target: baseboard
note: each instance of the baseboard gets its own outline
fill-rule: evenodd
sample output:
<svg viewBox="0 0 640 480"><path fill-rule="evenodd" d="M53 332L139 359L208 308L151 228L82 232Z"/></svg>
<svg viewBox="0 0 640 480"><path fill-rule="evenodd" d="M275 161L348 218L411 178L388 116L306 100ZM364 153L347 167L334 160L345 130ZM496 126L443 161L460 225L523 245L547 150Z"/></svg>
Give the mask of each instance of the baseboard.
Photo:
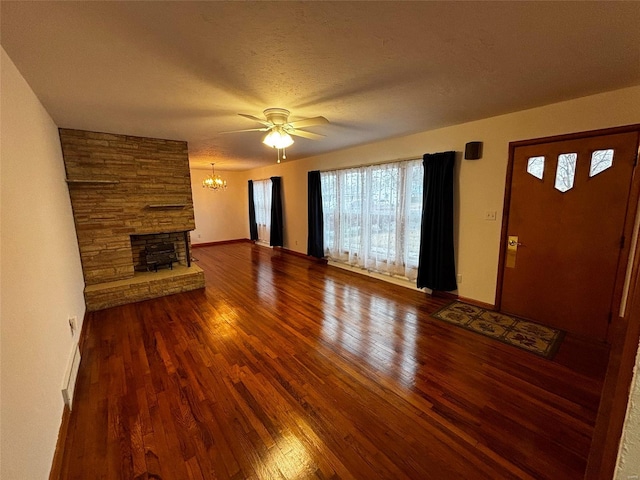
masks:
<svg viewBox="0 0 640 480"><path fill-rule="evenodd" d="M244 238L246 239L238 239L226 240L222 241L210 242L191 244L191 248L197 248L213 246L228 244L241 243L246 243L253 242L249 239Z"/></svg>
<svg viewBox="0 0 640 480"><path fill-rule="evenodd" d="M327 264L328 260L325 258L319 258L308 255L303 253L288 249L284 247L273 247L285 253L309 260L318 263Z"/></svg>
<svg viewBox="0 0 640 480"><path fill-rule="evenodd" d="M456 293L439 291L433 291L431 294L432 297L448 299L452 301L460 301L466 303L488 310L495 311L495 305L483 302L473 299L465 297L460 296Z"/></svg>
<svg viewBox="0 0 640 480"><path fill-rule="evenodd" d="M442 298L447 299L452 301L461 300L461 299L457 294L445 291L434 290L432 291L431 291L430 295L435 298Z"/></svg>
<svg viewBox="0 0 640 480"><path fill-rule="evenodd" d="M367 276L379 280L413 290L425 293L425 290L416 286L413 282L401 278L374 272L368 270L338 262L328 261L329 265L361 275Z"/></svg>
<svg viewBox="0 0 640 480"><path fill-rule="evenodd" d="M473 305L477 306L484 309L493 311L497 309L496 308L494 304L491 304L464 297L458 297L457 299L460 301Z"/></svg>

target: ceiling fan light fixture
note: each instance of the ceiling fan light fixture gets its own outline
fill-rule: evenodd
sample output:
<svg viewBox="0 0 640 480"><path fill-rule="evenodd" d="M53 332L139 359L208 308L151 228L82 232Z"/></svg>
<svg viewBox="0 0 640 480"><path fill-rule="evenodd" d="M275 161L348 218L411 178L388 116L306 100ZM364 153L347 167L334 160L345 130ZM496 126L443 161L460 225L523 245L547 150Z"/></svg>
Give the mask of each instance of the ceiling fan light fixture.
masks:
<svg viewBox="0 0 640 480"><path fill-rule="evenodd" d="M293 138L286 132L279 128L274 128L264 137L263 142L267 146L278 149L283 149L291 146L294 142Z"/></svg>
<svg viewBox="0 0 640 480"><path fill-rule="evenodd" d="M278 164L281 159L286 159L286 154L285 149L291 146L294 142L292 135L314 140L319 140L325 137L323 135L300 129L311 126L328 124L330 122L326 118L319 116L291 122L289 122L290 111L282 108L269 108L264 110L265 120L249 114L238 113L239 115L264 125L260 128L247 129L222 132L220 133L231 133L251 131L258 131L267 132L261 141L266 145L277 150L278 158Z"/></svg>

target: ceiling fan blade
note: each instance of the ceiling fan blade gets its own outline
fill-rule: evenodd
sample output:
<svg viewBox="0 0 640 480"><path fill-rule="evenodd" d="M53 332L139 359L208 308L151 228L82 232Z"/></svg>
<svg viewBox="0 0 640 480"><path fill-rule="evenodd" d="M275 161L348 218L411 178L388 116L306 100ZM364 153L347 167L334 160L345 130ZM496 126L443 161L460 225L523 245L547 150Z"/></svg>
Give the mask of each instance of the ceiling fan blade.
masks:
<svg viewBox="0 0 640 480"><path fill-rule="evenodd" d="M229 131L217 132L220 134L225 134L234 133L245 132L258 131L265 132L269 130L270 129L265 127L263 128L244 129L240 130Z"/></svg>
<svg viewBox="0 0 640 480"><path fill-rule="evenodd" d="M314 133L301 130L287 130L288 133L292 135L315 140L319 140L325 138L325 135L322 135Z"/></svg>
<svg viewBox="0 0 640 480"><path fill-rule="evenodd" d="M258 122L268 127L274 125L270 122L263 119L261 119L252 115L245 114L239 113L238 115Z"/></svg>
<svg viewBox="0 0 640 480"><path fill-rule="evenodd" d="M329 122L325 117L320 116L314 117L302 120L288 123L294 128L303 128L316 125L328 124Z"/></svg>

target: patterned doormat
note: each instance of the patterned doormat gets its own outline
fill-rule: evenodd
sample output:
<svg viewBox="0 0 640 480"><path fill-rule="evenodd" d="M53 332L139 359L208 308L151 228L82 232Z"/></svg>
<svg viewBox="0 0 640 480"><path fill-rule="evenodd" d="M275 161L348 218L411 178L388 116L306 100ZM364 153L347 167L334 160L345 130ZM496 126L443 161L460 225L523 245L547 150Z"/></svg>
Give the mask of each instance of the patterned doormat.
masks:
<svg viewBox="0 0 640 480"><path fill-rule="evenodd" d="M461 302L455 301L430 316L498 340L502 342L531 352L548 359L552 359L559 347L564 336L565 332L549 327Z"/></svg>

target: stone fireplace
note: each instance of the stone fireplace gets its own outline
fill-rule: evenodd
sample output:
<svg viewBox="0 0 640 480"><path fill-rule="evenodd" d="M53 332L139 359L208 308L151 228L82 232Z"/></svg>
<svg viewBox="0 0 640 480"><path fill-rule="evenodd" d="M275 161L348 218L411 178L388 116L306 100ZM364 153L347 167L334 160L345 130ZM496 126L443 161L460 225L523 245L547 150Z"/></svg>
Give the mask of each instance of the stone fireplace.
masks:
<svg viewBox="0 0 640 480"><path fill-rule="evenodd" d="M89 311L204 287L204 275L201 269L190 262L189 232L195 228L195 223L186 142L65 129L59 129L85 283L85 299ZM171 243L175 246L177 261L172 270L152 272L142 266L140 255L145 246L159 242Z"/></svg>

